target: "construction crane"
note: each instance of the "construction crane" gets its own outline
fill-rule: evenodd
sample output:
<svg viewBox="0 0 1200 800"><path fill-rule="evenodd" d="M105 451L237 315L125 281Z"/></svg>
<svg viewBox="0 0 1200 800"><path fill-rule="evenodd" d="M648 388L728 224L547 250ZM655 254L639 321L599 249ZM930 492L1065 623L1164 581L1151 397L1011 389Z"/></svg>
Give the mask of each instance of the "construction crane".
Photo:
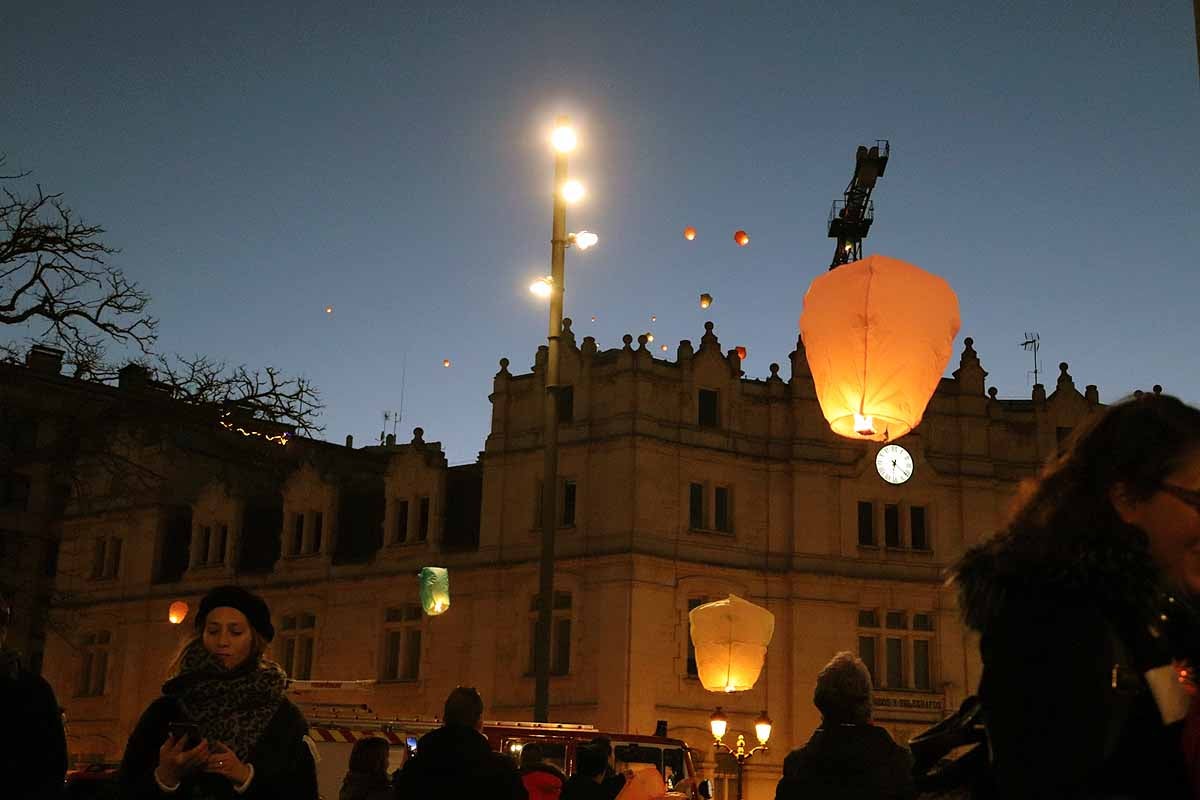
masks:
<svg viewBox="0 0 1200 800"><path fill-rule="evenodd" d="M842 265L862 258L862 239L867 236L873 220L873 206L871 195L877 181L885 172L890 152L889 140L877 140L873 148L861 145L857 148L855 172L844 193L844 199L834 202L830 212L828 224L828 237L838 240L830 270Z"/></svg>

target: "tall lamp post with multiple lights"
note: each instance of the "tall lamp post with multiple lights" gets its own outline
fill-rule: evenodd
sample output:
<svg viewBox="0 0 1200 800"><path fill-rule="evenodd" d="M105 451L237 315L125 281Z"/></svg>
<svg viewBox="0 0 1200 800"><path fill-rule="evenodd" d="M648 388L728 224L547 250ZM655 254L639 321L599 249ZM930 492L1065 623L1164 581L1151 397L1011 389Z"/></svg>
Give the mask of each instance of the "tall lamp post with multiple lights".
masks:
<svg viewBox="0 0 1200 800"><path fill-rule="evenodd" d="M714 749L718 754L723 751L728 753L736 760L737 770L737 800L743 800L743 774L744 764L757 753L768 749L767 743L772 729L772 723L764 710L755 722L755 734L760 743L747 751L744 734L738 734L734 748L722 742L728 727L728 721L719 706L710 718L710 728L714 738Z"/></svg>
<svg viewBox="0 0 1200 800"><path fill-rule="evenodd" d="M539 595L534 652L535 692L534 720L540 722L549 722L549 690L551 659L551 641L557 512L559 354L563 315L563 296L565 284L565 251L570 244L584 250L597 243L599 237L587 231L571 234L566 232L566 205L582 199L585 190L578 181L568 179L567 156L576 146L577 138L566 117L558 117L551 139L555 153L550 275L534 282L529 289L536 295L549 300L548 352L545 374L544 421L544 456L542 506L542 535L539 576Z"/></svg>

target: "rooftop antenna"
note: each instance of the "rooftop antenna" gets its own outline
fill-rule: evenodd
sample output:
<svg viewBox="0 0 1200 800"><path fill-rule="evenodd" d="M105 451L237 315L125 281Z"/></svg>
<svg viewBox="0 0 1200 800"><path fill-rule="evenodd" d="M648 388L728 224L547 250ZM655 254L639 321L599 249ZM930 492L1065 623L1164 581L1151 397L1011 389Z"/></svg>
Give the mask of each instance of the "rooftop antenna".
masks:
<svg viewBox="0 0 1200 800"><path fill-rule="evenodd" d="M396 436L398 427L402 420L404 404L404 398L406 382L407 353L405 352L402 363L402 384L399 410L386 410L382 412L385 430L381 431L380 440L381 446L385 443L388 423L391 422L392 426L392 434L393 438Z"/></svg>
<svg viewBox="0 0 1200 800"><path fill-rule="evenodd" d="M1025 340L1020 345L1027 351L1032 351L1034 367L1032 372L1034 385L1039 384L1040 363L1038 359L1038 355L1040 347L1040 335L1036 332L1025 332Z"/></svg>

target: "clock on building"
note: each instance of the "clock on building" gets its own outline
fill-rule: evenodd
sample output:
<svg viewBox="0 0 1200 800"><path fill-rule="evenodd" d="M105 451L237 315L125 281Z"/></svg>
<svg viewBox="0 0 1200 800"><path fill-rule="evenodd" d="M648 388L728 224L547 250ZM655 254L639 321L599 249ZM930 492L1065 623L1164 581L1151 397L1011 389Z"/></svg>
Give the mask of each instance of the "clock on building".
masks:
<svg viewBox="0 0 1200 800"><path fill-rule="evenodd" d="M909 452L899 445L889 444L879 450L876 459L876 469L881 478L889 483L898 485L906 482L911 476L913 472L913 460Z"/></svg>

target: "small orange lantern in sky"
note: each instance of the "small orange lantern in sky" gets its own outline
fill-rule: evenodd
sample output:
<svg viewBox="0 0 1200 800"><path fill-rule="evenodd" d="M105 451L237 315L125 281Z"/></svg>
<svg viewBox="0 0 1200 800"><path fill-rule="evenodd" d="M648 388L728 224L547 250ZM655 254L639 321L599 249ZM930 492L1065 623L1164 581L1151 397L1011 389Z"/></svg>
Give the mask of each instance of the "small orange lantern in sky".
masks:
<svg viewBox="0 0 1200 800"><path fill-rule="evenodd" d="M333 312L333 307L330 305L325 307L325 313L328 314L332 314Z"/></svg>
<svg viewBox="0 0 1200 800"><path fill-rule="evenodd" d="M801 336L823 414L834 433L853 439L883 441L898 439L917 426L951 356L951 346L960 326L958 299L946 281L911 264L878 254L830 270L814 280L805 295L800 323Z"/></svg>
<svg viewBox="0 0 1200 800"><path fill-rule="evenodd" d="M660 346L661 351L666 352L668 349L668 345L664 344Z"/></svg>
<svg viewBox="0 0 1200 800"><path fill-rule="evenodd" d="M686 226L683 232L684 238L689 241L695 240L696 236L696 229L691 226Z"/></svg>
<svg viewBox="0 0 1200 800"><path fill-rule="evenodd" d="M738 346L736 349L739 359L743 361L747 359L747 348L743 346Z"/></svg>
<svg viewBox="0 0 1200 800"><path fill-rule="evenodd" d="M734 235L734 239L738 246L744 246L748 244L750 240L749 235L743 230L737 230Z"/></svg>
<svg viewBox="0 0 1200 800"><path fill-rule="evenodd" d="M187 603L183 601L175 601L169 606L168 617L170 623L177 625L183 622L188 615L189 607Z"/></svg>
<svg viewBox="0 0 1200 800"><path fill-rule="evenodd" d="M449 368L451 365L451 360L449 359L443 359L442 364L443 368Z"/></svg>
<svg viewBox="0 0 1200 800"><path fill-rule="evenodd" d="M710 307L713 301L711 294L706 293L702 293L699 300L700 308L702 309L706 309Z"/></svg>

